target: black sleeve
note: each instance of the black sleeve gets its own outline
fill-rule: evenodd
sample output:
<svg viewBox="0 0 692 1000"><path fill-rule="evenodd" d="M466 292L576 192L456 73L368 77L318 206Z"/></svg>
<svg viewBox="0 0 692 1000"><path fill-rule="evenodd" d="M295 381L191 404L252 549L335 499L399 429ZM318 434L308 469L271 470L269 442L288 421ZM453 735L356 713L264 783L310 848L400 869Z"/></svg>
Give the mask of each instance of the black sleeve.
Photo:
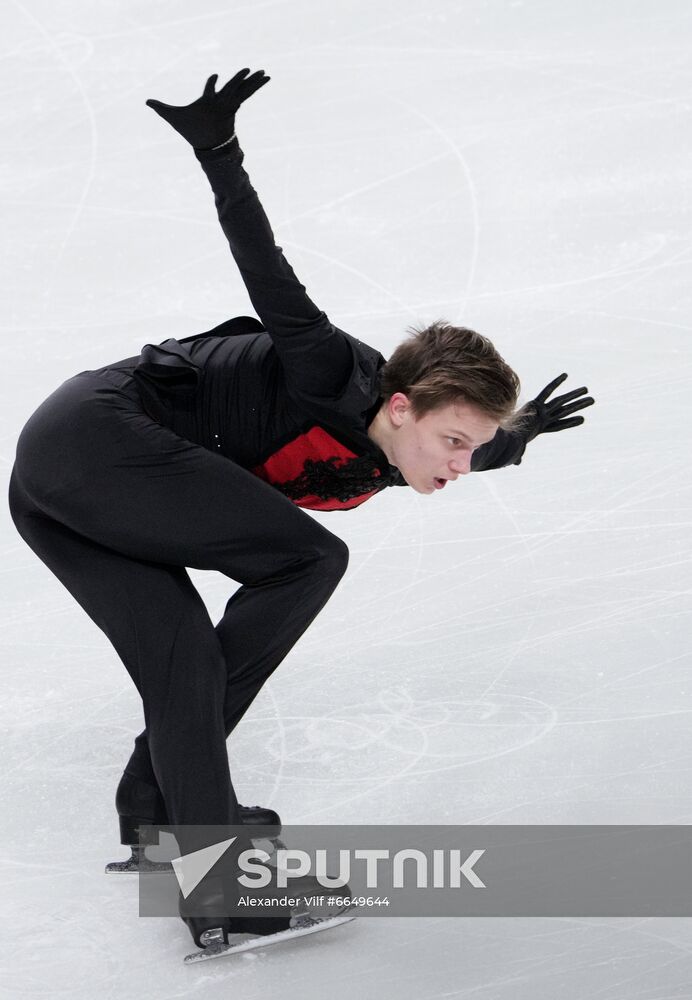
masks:
<svg viewBox="0 0 692 1000"><path fill-rule="evenodd" d="M471 460L471 471L483 471L500 468L511 464L520 465L527 443L526 435L518 431L509 431L499 428L494 438L474 451Z"/></svg>
<svg viewBox="0 0 692 1000"><path fill-rule="evenodd" d="M278 246L264 210L243 166L244 154L235 138L228 144L214 150L194 151L213 189L218 217L256 313L271 338L283 367L287 383L299 391L326 397L338 393L351 374L354 363L353 352L347 338L311 300Z"/></svg>

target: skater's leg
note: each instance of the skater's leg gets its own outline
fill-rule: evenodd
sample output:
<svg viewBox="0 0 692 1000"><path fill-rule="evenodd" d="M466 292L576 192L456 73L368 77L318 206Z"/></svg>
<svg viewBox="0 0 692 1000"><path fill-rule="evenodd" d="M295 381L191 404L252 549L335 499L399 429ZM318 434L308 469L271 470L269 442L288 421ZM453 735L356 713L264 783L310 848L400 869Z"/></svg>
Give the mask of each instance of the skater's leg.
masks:
<svg viewBox="0 0 692 1000"><path fill-rule="evenodd" d="M204 604L184 568L136 560L99 545L41 513L26 495L13 472L10 487L10 509L20 535L65 586L107 636L124 663L142 698L153 762L152 775L162 790L171 823L220 824L237 822L235 797L230 779L222 713L227 671L218 640Z"/></svg>
<svg viewBox="0 0 692 1000"><path fill-rule="evenodd" d="M232 733L265 682L299 638L295 629L267 629L266 594L254 588L243 586L228 601L223 617L215 628L223 650L228 673L224 704L224 725L226 738ZM153 776L146 728L135 740L135 747L125 771L145 782L152 782ZM302 632L320 611L318 606L311 619L303 621Z"/></svg>

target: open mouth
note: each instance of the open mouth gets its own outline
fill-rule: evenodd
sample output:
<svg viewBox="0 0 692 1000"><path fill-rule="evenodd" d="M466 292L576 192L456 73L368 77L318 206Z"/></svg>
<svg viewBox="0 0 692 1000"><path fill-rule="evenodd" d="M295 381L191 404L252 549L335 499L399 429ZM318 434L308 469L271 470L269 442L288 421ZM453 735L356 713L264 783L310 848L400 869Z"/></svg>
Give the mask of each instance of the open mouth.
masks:
<svg viewBox="0 0 692 1000"><path fill-rule="evenodd" d="M447 480L443 478L435 477L434 479L435 489L442 489L446 484Z"/></svg>

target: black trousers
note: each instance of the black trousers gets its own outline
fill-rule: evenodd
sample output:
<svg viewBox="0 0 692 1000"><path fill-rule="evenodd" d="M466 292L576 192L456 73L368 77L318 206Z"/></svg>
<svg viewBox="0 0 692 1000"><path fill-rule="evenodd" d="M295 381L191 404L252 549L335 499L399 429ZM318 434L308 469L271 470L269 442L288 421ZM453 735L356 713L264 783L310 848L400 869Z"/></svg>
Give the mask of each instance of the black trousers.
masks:
<svg viewBox="0 0 692 1000"><path fill-rule="evenodd" d="M238 806L231 779L225 741L267 679L328 600L348 566L347 545L277 491L245 469L158 424L143 411L135 384L125 371L83 372L67 380L40 405L21 431L9 489L10 510L18 532L109 638L142 696L145 727L124 770L161 787L171 824L239 824ZM223 617L215 627L185 568L217 570L243 585L229 599Z"/></svg>

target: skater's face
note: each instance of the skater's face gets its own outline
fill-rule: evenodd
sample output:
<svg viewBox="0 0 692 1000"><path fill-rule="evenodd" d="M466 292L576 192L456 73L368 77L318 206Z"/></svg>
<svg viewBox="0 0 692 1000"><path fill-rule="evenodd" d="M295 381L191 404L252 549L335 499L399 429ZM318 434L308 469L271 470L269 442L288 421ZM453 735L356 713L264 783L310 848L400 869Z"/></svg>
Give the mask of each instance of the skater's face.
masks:
<svg viewBox="0 0 692 1000"><path fill-rule="evenodd" d="M453 403L430 411L417 419L405 394L396 392L381 408L368 432L386 454L391 464L398 468L406 481L416 492L430 494L471 471L471 458L474 450L494 438L499 426L497 422L472 404L464 402Z"/></svg>

